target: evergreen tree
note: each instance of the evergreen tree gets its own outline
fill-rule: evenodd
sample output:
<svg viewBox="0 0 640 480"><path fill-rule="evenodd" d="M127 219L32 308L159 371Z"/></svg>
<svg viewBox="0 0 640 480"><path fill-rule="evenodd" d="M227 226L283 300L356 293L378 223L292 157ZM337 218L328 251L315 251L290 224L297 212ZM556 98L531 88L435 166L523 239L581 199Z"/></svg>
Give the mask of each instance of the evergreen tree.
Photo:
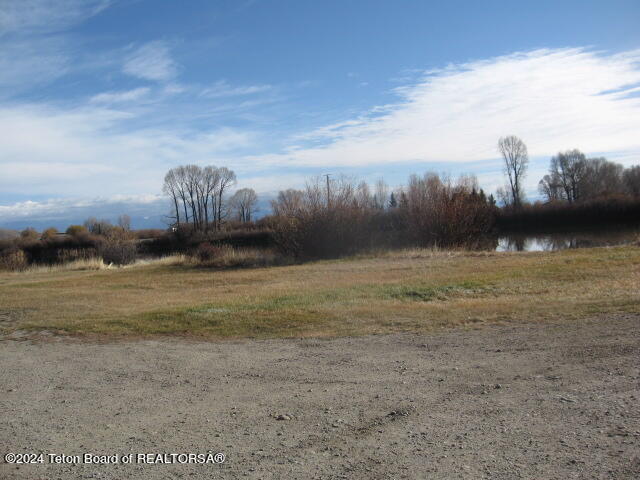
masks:
<svg viewBox="0 0 640 480"><path fill-rule="evenodd" d="M397 207L397 201L393 192L392 192L390 196L389 203L389 208L393 208L392 209Z"/></svg>

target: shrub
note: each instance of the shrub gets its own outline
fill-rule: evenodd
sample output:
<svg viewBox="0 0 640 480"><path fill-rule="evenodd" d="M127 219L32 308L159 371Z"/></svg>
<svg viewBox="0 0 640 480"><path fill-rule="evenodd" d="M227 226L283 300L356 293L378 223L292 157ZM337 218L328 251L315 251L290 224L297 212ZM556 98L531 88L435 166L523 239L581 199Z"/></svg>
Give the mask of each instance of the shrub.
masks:
<svg viewBox="0 0 640 480"><path fill-rule="evenodd" d="M0 254L0 269L15 271L24 270L29 264L27 256L24 251L16 247L4 250Z"/></svg>
<svg viewBox="0 0 640 480"><path fill-rule="evenodd" d="M163 237L167 235L167 231L160 229L142 229L133 231L134 235L139 239L155 239Z"/></svg>
<svg viewBox="0 0 640 480"><path fill-rule="evenodd" d="M101 238L87 234L75 236L56 236L39 240L30 240L20 239L16 246L22 249L26 253L31 264L41 264L50 265L63 263L70 258L86 259L95 256L95 250ZM67 251L76 251L68 255Z"/></svg>
<svg viewBox="0 0 640 480"><path fill-rule="evenodd" d="M98 253L105 263L119 265L127 265L133 263L137 258L137 248L135 242L127 240L120 240L108 239L102 242L101 242L98 248Z"/></svg>
<svg viewBox="0 0 640 480"><path fill-rule="evenodd" d="M86 235L89 233L88 232L87 228L81 225L72 225L67 228L66 233L71 236L77 237L78 236Z"/></svg>
<svg viewBox="0 0 640 480"><path fill-rule="evenodd" d="M368 231L366 213L354 209L346 210L326 210L309 213L303 212L295 216L274 217L271 226L275 242L282 253L297 258L327 258L345 255L352 253L365 246Z"/></svg>
<svg viewBox="0 0 640 480"><path fill-rule="evenodd" d="M58 230L54 227L50 227L43 231L41 237L43 240L47 240L53 238L55 238L58 233Z"/></svg>
<svg viewBox="0 0 640 480"><path fill-rule="evenodd" d="M389 231L388 227L394 224L393 218L399 217L395 211L386 211L376 206L366 184L362 183L356 186L347 177L339 177L325 186L319 179L307 184L305 191L289 190L279 193L278 198L271 203L275 215L267 220L273 241L278 249L285 255L297 258L328 258L351 254L361 250L391 244L397 236Z"/></svg>
<svg viewBox="0 0 640 480"><path fill-rule="evenodd" d="M474 247L493 229L495 210L487 201L482 191L478 191L476 180L472 177L461 177L455 184L434 174L428 174L423 177L412 176L408 187L406 212L408 226L415 241L422 246L454 247L459 246Z"/></svg>
<svg viewBox="0 0 640 480"><path fill-rule="evenodd" d="M428 174L423 177L412 176L407 192L401 192L401 200L398 206L385 209L386 202L373 200L365 183L356 186L343 180L329 184L325 190L317 183L308 185L305 191L289 190L281 193L272 205L275 215L269 219L273 240L282 253L299 258L326 258L352 254L363 250L377 248L406 247L410 245L433 246L461 246L476 247L492 231L495 215L494 208L477 185L475 177L463 177L455 183L433 174Z"/></svg>
<svg viewBox="0 0 640 480"><path fill-rule="evenodd" d="M223 248L213 245L207 242L205 242L200 244L197 248L195 253L195 257L202 263L210 263L223 254Z"/></svg>
<svg viewBox="0 0 640 480"><path fill-rule="evenodd" d="M36 240L40 237L38 233L34 228L29 227L20 232L20 238L24 240Z"/></svg>

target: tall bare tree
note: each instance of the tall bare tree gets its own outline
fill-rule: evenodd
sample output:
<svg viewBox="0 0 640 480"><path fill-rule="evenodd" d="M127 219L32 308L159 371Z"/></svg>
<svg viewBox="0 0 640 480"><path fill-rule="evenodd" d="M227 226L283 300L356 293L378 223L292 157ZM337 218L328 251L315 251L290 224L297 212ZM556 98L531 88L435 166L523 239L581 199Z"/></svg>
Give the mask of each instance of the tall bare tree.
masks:
<svg viewBox="0 0 640 480"><path fill-rule="evenodd" d="M236 181L236 176L234 172L224 167L218 169L220 177L218 185L216 202L217 212L216 221L217 229L221 228L224 213L224 195L227 190L235 185Z"/></svg>
<svg viewBox="0 0 640 480"><path fill-rule="evenodd" d="M255 190L248 188L244 188L235 192L230 201L231 205L234 210L239 221L244 222L250 222L253 218L255 212L258 199Z"/></svg>
<svg viewBox="0 0 640 480"><path fill-rule="evenodd" d="M562 187L557 176L552 173L546 175L539 181L538 185L538 189L539 193L545 197L548 202L552 202L560 200L563 198L563 192Z"/></svg>
<svg viewBox="0 0 640 480"><path fill-rule="evenodd" d="M585 161L583 176L581 180L580 191L582 198L586 199L590 199L624 193L623 177L624 167L620 164L610 161L603 157L589 158Z"/></svg>
<svg viewBox="0 0 640 480"><path fill-rule="evenodd" d="M623 176L623 180L625 188L627 193L634 196L640 196L640 165L636 165L628 168L624 170Z"/></svg>
<svg viewBox="0 0 640 480"><path fill-rule="evenodd" d="M581 186L586 169L586 157L580 150L575 149L559 153L551 159L550 175L555 178L562 188L563 196L569 203L573 203L581 198Z"/></svg>
<svg viewBox="0 0 640 480"><path fill-rule="evenodd" d="M201 178L198 187L199 195L201 199L201 204L204 215L204 227L205 231L208 231L210 223L209 216L209 206L211 203L212 209L212 218L215 218L213 207L214 201L212 200L220 183L220 170L214 166L208 166L201 170Z"/></svg>
<svg viewBox="0 0 640 480"><path fill-rule="evenodd" d="M284 191L279 191L277 198L271 201L272 210L275 216L288 217L293 217L298 212L302 210L304 201L304 194L301 190L289 189Z"/></svg>
<svg viewBox="0 0 640 480"><path fill-rule="evenodd" d="M371 208L374 203L374 199L370 193L370 189L368 185L365 181L361 181L357 186L355 190L355 203L358 207L363 208Z"/></svg>
<svg viewBox="0 0 640 480"><path fill-rule="evenodd" d="M381 177L375 184L375 192L373 198L375 207L382 210L387 207L389 196L389 187Z"/></svg>
<svg viewBox="0 0 640 480"><path fill-rule="evenodd" d="M175 215L171 218L174 218L177 226L181 225L180 224L180 211L179 206L180 198L178 180L175 169L170 169L165 176L164 179L163 189L162 190L164 194L169 196L173 205ZM185 220L186 222L186 215Z"/></svg>
<svg viewBox="0 0 640 480"><path fill-rule="evenodd" d="M515 208L520 207L524 198L524 194L522 185L528 166L528 154L526 145L521 139L513 135L499 138L498 149L502 156L504 161L504 169L508 182L508 202Z"/></svg>

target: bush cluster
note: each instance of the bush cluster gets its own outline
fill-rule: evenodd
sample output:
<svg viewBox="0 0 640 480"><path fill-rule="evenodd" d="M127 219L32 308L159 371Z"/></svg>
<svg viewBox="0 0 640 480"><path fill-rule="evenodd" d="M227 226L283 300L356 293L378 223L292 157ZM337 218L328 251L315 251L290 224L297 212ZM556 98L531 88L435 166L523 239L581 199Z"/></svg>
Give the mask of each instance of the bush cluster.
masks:
<svg viewBox="0 0 640 480"><path fill-rule="evenodd" d="M27 229L21 233L20 238L0 241L0 268L8 270L22 270L31 265L53 265L66 263L79 260L87 260L95 258L102 258L106 264L125 265L136 261L138 251L136 242L129 233L118 227L113 227L102 235L89 233L86 228L79 226L73 226L67 229L67 234L61 235L54 229L46 229L41 236L34 229Z"/></svg>
<svg viewBox="0 0 640 480"><path fill-rule="evenodd" d="M319 181L308 184L305 190L292 190L281 192L273 204L274 215L268 219L274 242L283 254L299 258L325 258L346 255L367 249L384 248L415 245L449 247L476 244L489 234L493 228L495 207L478 187L474 177L462 177L456 183L434 174L428 174L423 177L412 176L407 189L399 192L400 201L392 200L380 202L382 187L372 197L366 184L355 185L343 178L328 184L326 190Z"/></svg>

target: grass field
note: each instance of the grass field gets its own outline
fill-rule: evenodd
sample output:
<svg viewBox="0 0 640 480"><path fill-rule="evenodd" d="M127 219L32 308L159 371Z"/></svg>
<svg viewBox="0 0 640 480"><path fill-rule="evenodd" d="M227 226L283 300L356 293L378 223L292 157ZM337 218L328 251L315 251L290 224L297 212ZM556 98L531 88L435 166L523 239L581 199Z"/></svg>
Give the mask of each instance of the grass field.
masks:
<svg viewBox="0 0 640 480"><path fill-rule="evenodd" d="M517 321L538 321L566 317L573 318L608 312L640 312L640 247L616 247L528 253L449 252L426 250L412 250L289 266L251 269L213 270L165 263L106 270L39 270L23 273L0 272L0 328L3 334L47 331L66 335L120 336L180 335L211 338L333 336L406 331L424 331L449 326L474 326L486 323Z"/></svg>

